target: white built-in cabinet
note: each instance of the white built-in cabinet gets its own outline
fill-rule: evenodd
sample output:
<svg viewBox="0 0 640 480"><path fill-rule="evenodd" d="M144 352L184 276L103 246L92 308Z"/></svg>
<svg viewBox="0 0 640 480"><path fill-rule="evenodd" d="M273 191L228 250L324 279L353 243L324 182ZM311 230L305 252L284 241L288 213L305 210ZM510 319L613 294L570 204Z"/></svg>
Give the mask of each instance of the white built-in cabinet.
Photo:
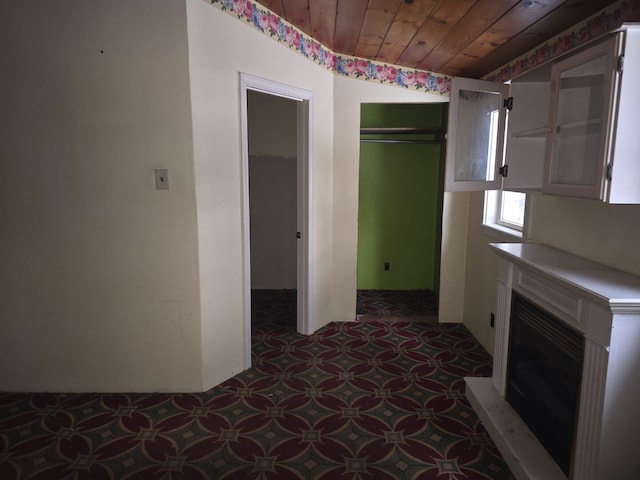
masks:
<svg viewBox="0 0 640 480"><path fill-rule="evenodd" d="M542 185L542 170L544 163L545 139L549 107L549 78L536 72L536 81L513 81L508 84L454 77L452 83L447 141L447 163L445 177L445 191L512 190L540 190Z"/></svg>
<svg viewBox="0 0 640 480"><path fill-rule="evenodd" d="M596 199L611 203L640 203L640 25L628 24L596 41L549 64L544 65L511 81L510 85L460 78L452 79L445 184L446 191L496 190L539 191L549 194Z"/></svg>

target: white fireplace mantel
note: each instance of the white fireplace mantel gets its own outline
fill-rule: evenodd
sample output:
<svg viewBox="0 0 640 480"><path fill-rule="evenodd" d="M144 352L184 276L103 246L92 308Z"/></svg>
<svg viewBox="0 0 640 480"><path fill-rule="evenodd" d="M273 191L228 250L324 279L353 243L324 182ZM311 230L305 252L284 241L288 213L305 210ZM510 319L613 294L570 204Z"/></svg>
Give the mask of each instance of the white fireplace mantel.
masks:
<svg viewBox="0 0 640 480"><path fill-rule="evenodd" d="M495 328L496 332L493 373L491 378L466 378L468 398L515 475L519 479L566 479L566 477L504 398L506 381L512 291L517 292L583 334L585 338L585 347L576 436L573 451L572 480L640 479L640 278L544 245L511 243L489 245L499 258L498 293Z"/></svg>

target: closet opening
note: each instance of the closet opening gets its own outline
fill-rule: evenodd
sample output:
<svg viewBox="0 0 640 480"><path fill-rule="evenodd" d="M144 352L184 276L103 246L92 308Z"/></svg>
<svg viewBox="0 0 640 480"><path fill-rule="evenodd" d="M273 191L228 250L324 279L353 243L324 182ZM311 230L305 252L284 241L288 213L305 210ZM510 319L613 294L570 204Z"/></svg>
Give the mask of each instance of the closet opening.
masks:
<svg viewBox="0 0 640 480"><path fill-rule="evenodd" d="M445 146L445 138L448 103L412 104L361 104L358 227L357 285L357 315L410 316L437 316L440 264L440 248L442 233L442 217Z"/></svg>

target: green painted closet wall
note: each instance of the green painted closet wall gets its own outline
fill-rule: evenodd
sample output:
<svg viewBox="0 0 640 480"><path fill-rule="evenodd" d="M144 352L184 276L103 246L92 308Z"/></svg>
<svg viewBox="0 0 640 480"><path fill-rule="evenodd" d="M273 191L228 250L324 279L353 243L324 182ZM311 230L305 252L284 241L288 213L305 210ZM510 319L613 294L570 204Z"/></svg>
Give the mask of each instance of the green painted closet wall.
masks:
<svg viewBox="0 0 640 480"><path fill-rule="evenodd" d="M442 194L442 160L444 146L440 144L371 143L361 142L360 154L358 237L358 290L438 290L439 259L441 228ZM361 128L396 127L445 128L446 104L363 104L361 108ZM434 137L409 136L384 138L426 139ZM390 262L390 269L385 272L385 262Z"/></svg>

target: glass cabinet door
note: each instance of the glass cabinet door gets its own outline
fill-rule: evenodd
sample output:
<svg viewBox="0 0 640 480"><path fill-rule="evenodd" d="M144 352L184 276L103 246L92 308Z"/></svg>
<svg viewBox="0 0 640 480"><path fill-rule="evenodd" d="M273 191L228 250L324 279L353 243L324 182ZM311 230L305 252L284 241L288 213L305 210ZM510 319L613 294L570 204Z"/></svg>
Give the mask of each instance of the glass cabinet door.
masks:
<svg viewBox="0 0 640 480"><path fill-rule="evenodd" d="M603 198L605 189L607 156L609 145L611 115L613 104L618 50L616 37L608 41L597 45L556 64L552 67L551 82L552 113L550 123L550 131L547 142L545 177L543 192L591 198Z"/></svg>
<svg viewBox="0 0 640 480"><path fill-rule="evenodd" d="M505 120L505 110L503 103L508 94L508 85L491 82L459 78L454 78L452 82L449 119L445 181L445 191L497 190L501 188L501 178L498 171L502 164Z"/></svg>

